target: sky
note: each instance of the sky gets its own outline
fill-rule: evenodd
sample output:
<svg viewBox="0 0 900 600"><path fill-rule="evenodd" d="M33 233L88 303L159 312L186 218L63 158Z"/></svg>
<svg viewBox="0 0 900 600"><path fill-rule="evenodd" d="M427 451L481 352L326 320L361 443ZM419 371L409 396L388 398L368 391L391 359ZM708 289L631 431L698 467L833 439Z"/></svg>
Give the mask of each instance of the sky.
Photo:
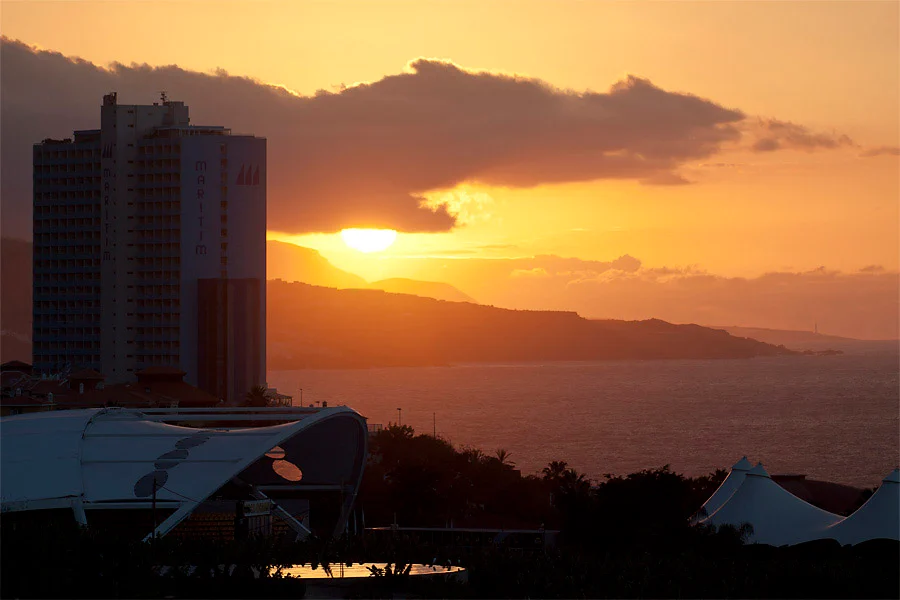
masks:
<svg viewBox="0 0 900 600"><path fill-rule="evenodd" d="M514 308L563 308L598 317L644 318L668 311L670 319L811 329L810 302L833 323L830 332L866 337L897 337L900 212L900 2L276 2L243 0L227 2L2 2L0 24L5 41L0 63L4 171L19 171L11 138L28 142L95 125L99 89L115 85L123 102L150 102L159 88L190 103L193 123L222 123L269 138L269 236L317 249L336 266L368 278L405 277L447 281L478 300ZM338 231L359 226L397 229L396 242L383 252L364 254L347 246ZM720 300L712 312L697 312L697 298L718 298L720 288L740 289L749 281L760 301L747 306L740 291ZM24 210L9 204L23 193L4 176L4 235ZM796 299L786 311L753 309L787 285ZM851 291L881 316L871 322L842 309ZM43 72L82 88L83 98L34 74ZM635 269L605 269L623 256L638 262ZM55 107L61 92L72 101L70 115ZM25 116L46 128L19 126Z"/></svg>

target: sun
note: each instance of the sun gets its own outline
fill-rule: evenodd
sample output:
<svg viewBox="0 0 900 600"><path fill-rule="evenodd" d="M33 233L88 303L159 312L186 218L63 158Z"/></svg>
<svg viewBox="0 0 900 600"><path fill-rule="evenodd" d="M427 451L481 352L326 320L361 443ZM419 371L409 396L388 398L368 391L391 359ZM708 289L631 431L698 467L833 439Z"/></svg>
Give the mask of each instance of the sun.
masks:
<svg viewBox="0 0 900 600"><path fill-rule="evenodd" d="M341 230L341 235L343 240L349 247L364 253L383 251L392 245L396 239L398 233L394 230L388 229L361 229L354 228Z"/></svg>

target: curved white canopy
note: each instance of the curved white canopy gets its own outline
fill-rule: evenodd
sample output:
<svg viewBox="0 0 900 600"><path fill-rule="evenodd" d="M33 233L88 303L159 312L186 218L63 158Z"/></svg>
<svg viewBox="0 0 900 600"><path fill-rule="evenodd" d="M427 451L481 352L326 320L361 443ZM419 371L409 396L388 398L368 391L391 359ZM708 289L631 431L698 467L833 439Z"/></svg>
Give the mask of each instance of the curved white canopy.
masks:
<svg viewBox="0 0 900 600"><path fill-rule="evenodd" d="M736 463L732 467L729 473L716 490L704 504L698 512L697 519L702 520L717 511L734 493L739 488L745 477L746 473L752 469L752 465L745 455Z"/></svg>
<svg viewBox="0 0 900 600"><path fill-rule="evenodd" d="M139 411L117 408L43 412L3 418L0 422L0 503L3 512L71 507L78 513L83 508L128 508L148 502L156 481L156 499L176 508L176 513L160 526L160 534L167 532L216 491L273 448L324 421L350 418L361 427L362 446L356 448L355 453L365 455L365 420L348 407L332 407L312 413L297 421L279 425L239 429L203 429L184 427L151 421ZM341 463L341 472L335 478L358 485L364 459L358 458ZM322 472L315 459L311 467Z"/></svg>
<svg viewBox="0 0 900 600"><path fill-rule="evenodd" d="M821 538L824 530L840 520L839 516L820 509L798 498L774 482L760 463L748 472L740 486L722 506L701 523L719 526L725 524L736 526L747 523L753 526L753 532L747 541L777 546L788 545Z"/></svg>
<svg viewBox="0 0 900 600"><path fill-rule="evenodd" d="M900 470L896 469L883 479L882 484L863 506L846 518L827 529L821 537L835 539L843 545L855 544L874 539L890 539L900 541Z"/></svg>

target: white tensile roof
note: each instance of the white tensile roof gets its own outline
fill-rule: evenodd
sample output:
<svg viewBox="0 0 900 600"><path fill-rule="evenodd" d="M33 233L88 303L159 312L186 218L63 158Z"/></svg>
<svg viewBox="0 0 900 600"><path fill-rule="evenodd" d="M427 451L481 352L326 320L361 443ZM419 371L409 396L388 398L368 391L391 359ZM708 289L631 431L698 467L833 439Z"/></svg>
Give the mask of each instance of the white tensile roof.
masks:
<svg viewBox="0 0 900 600"><path fill-rule="evenodd" d="M77 515L82 508L129 508L150 501L155 480L157 501L177 509L173 519L160 534L169 530L207 498L271 449L316 424L337 417L351 417L359 421L364 433L366 421L347 406L317 410L297 421L278 425L240 429L200 429L155 422L137 410L113 408L42 412L3 418L0 422L0 500L3 513L48 508L73 508Z"/></svg>
<svg viewBox="0 0 900 600"><path fill-rule="evenodd" d="M882 484L864 505L847 518L830 527L823 533L822 538L834 538L843 545L855 544L874 539L890 539L900 541L900 470L896 469L883 479Z"/></svg>
<svg viewBox="0 0 900 600"><path fill-rule="evenodd" d="M702 522L718 526L726 524L737 526L747 523L754 528L747 541L776 546L794 544L821 538L824 530L839 521L841 517L820 509L796 497L773 481L762 465L759 464L748 472L738 488L722 506Z"/></svg>
<svg viewBox="0 0 900 600"><path fill-rule="evenodd" d="M730 472L709 499L706 501L698 512L697 519L702 520L716 512L733 494L740 486L744 480L746 473L752 469L752 465L745 455L736 463L732 467Z"/></svg>

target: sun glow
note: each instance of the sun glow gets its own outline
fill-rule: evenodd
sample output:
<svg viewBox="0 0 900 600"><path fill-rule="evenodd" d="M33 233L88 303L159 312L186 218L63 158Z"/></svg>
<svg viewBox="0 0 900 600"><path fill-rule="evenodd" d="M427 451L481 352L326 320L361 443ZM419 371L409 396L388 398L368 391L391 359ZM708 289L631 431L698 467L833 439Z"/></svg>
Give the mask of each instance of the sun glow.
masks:
<svg viewBox="0 0 900 600"><path fill-rule="evenodd" d="M385 250L393 244L397 237L397 231L389 229L345 229L341 231L341 236L346 245L354 249L364 253L371 253Z"/></svg>

